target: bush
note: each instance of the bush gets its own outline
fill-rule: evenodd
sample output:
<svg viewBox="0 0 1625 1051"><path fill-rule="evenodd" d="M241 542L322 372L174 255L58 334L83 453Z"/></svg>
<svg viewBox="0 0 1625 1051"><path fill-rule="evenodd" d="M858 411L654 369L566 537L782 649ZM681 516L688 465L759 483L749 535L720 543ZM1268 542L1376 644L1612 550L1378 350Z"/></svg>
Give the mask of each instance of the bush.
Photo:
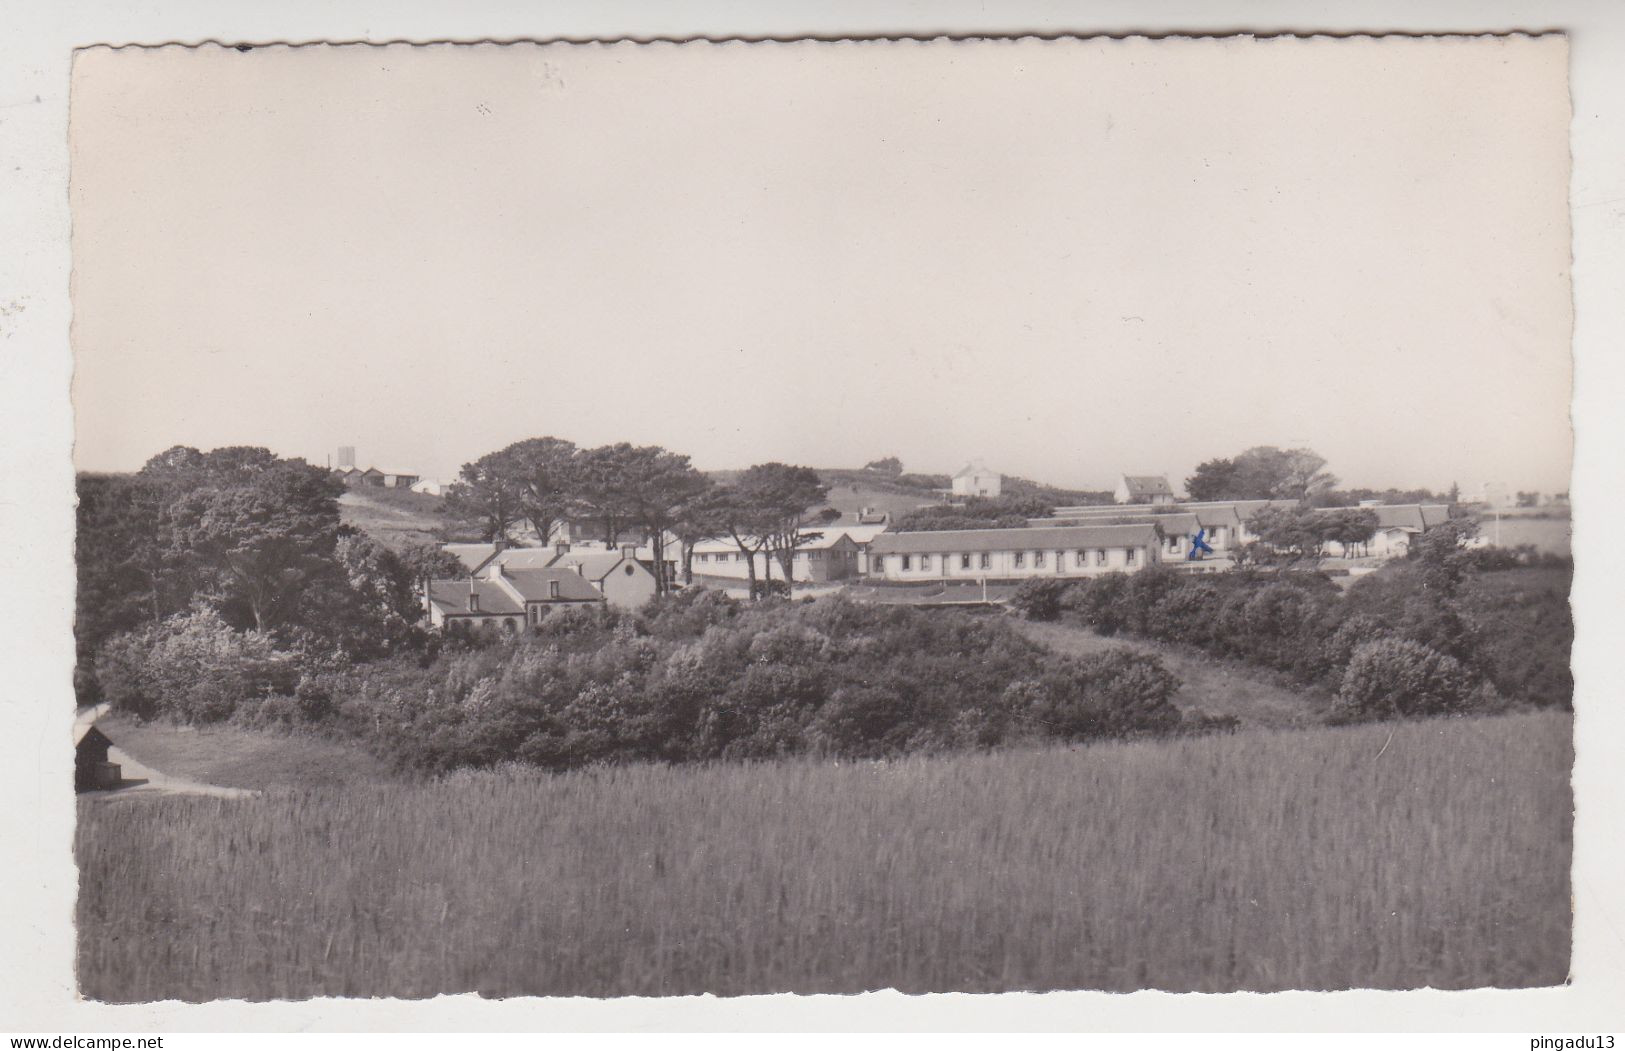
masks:
<svg viewBox="0 0 1625 1051"><path fill-rule="evenodd" d="M292 694L298 682L299 670L293 655L278 650L268 634L235 631L215 612L206 611L174 616L146 629L113 638L101 650L95 671L106 699L118 709L146 718L159 715L190 723L208 722L229 718L241 704L275 694Z"/></svg>
<svg viewBox="0 0 1625 1051"><path fill-rule="evenodd" d="M1121 573L1110 573L1101 576L1076 582L1068 591L1063 600L1063 606L1068 615L1104 636L1112 636L1124 628L1128 575Z"/></svg>
<svg viewBox="0 0 1625 1051"><path fill-rule="evenodd" d="M1055 621L1060 617L1063 607L1063 600L1070 586L1066 580L1052 578L1031 578L1021 582L1011 600L1011 607L1032 621Z"/></svg>
<svg viewBox="0 0 1625 1051"><path fill-rule="evenodd" d="M1004 692L1004 703L1037 723L1050 735L1069 740L1130 736L1142 733L1168 731L1179 725L1180 714L1170 701L1180 682L1152 656L1120 649L1075 660L1063 675L1047 673L1037 679L1013 682Z"/></svg>
<svg viewBox="0 0 1625 1051"><path fill-rule="evenodd" d="M1343 715L1358 718L1374 718L1439 714L1462 711L1469 706L1475 692L1472 677L1460 662L1410 639L1384 638L1360 645L1354 651L1345 670L1337 704Z"/></svg>
<svg viewBox="0 0 1625 1051"><path fill-rule="evenodd" d="M608 610L550 619L542 632L479 649L447 650L425 670L403 657L330 687L345 725L366 736L403 766L435 771L520 761L559 770L591 763L653 760L680 762L811 754L872 758L948 748L986 748L1017 740L1161 732L1178 726L1179 716L1168 700L1176 681L1151 658L1127 655L1082 659L1055 656L1019 634L1004 619L856 603L836 595L805 603L741 603L698 592L654 603L635 615ZM1023 680L1036 682L1030 697L1008 687Z"/></svg>

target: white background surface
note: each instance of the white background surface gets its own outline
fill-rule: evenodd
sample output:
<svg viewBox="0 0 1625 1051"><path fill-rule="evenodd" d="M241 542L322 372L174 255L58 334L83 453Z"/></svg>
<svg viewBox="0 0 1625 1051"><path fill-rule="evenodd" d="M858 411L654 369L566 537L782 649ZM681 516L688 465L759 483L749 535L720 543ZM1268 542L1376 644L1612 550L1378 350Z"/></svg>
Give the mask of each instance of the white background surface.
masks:
<svg viewBox="0 0 1625 1051"><path fill-rule="evenodd" d="M1622 521L1619 398L1625 391L1625 355L1621 354L1625 235L1625 7L1599 3L1025 3L709 4L287 3L260 6L199 2L11 4L0 28L0 447L0 624L3 808L0 819L4 879L0 910L0 1024L10 1031L71 1032L268 1029L449 1030L768 1028L772 1029L1383 1030L1605 1031L1625 1018L1625 887L1620 812L1625 723L1616 690L1620 561L1615 523ZM757 997L738 1000L483 1002L469 996L428 1003L170 1004L112 1007L74 1001L71 923L76 875L71 856L72 501L66 119L70 51L94 43L654 37L1227 32L1500 31L1567 30L1572 46L1576 330L1575 473L1577 736L1576 946L1573 985L1556 990L1205 996L1072 994L909 998L888 994L840 998Z"/></svg>

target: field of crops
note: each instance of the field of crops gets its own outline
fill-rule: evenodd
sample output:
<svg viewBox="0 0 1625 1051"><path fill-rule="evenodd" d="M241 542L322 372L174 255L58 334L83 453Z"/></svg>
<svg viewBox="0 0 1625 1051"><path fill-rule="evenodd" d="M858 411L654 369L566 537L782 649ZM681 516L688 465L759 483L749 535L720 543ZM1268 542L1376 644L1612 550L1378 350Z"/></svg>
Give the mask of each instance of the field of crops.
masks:
<svg viewBox="0 0 1625 1051"><path fill-rule="evenodd" d="M1294 731L850 765L808 761L695 768L624 767L550 777L517 771L457 776L441 782L270 792L252 799L172 798L81 803L77 848L81 870L79 976L83 994L98 1000L416 996L471 990L498 996L800 992L1089 989L1246 990L1547 985L1564 981L1569 957L1570 721L1564 714L1543 714Z"/></svg>

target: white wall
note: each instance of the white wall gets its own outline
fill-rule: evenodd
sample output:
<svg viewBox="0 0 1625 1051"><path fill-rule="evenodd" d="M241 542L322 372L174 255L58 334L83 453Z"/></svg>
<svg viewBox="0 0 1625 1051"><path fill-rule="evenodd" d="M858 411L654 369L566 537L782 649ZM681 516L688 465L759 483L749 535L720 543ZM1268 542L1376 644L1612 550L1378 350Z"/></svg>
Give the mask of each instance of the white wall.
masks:
<svg viewBox="0 0 1625 1051"><path fill-rule="evenodd" d="M1035 577L1083 577L1115 572L1132 572L1160 559L1156 548L1087 548L1087 564L1079 566L1076 548L1058 552L1054 549L986 552L988 565L983 568L981 552L971 552L969 569L962 565L962 553L954 551L909 554L909 569L902 569L903 554L888 553L882 558L877 552L870 555L870 576L899 581L945 579L970 581L985 577L1008 579ZM1133 565L1127 560L1130 549L1136 552ZM1106 557L1105 564L1099 564L1099 555L1104 550ZM1016 564L1017 554L1023 556L1021 566ZM1037 564L1037 555L1043 555L1043 565ZM1062 564L1057 568L1058 554Z"/></svg>

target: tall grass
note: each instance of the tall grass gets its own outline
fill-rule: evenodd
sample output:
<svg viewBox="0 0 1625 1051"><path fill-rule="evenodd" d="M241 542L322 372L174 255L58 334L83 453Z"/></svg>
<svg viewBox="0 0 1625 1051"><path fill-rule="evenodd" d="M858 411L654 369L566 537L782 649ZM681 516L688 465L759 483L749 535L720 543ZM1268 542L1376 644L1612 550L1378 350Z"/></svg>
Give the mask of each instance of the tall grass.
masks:
<svg viewBox="0 0 1625 1051"><path fill-rule="evenodd" d="M664 995L702 993L1091 989L1248 990L1542 985L1565 979L1569 950L1570 720L1547 714L1297 731L851 765L808 762L687 768L621 767L547 777L517 770L458 776L436 783L270 794L251 799L171 798L85 806L80 815L79 977L84 995L103 1000L408 996L475 990L490 995Z"/></svg>

